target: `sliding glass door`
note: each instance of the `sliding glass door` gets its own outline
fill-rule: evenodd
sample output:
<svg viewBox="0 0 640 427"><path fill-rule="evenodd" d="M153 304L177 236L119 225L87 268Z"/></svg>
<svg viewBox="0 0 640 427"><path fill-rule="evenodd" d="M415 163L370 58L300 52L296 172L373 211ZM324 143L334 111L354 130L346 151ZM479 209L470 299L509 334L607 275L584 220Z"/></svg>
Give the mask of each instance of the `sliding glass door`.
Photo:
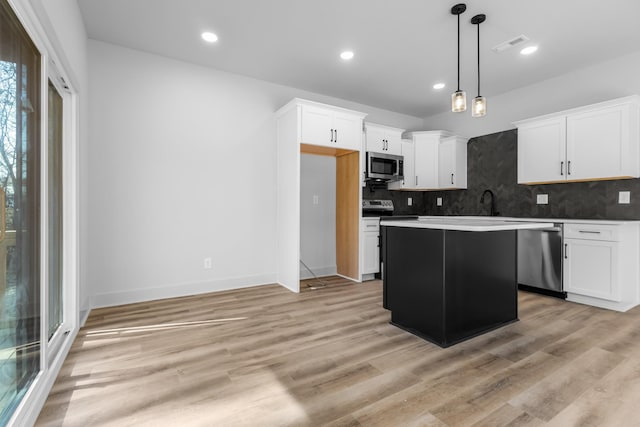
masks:
<svg viewBox="0 0 640 427"><path fill-rule="evenodd" d="M26 391L40 370L41 330L40 281L40 200L41 98L41 56L6 2L2 1L0 5L0 424L5 424Z"/></svg>

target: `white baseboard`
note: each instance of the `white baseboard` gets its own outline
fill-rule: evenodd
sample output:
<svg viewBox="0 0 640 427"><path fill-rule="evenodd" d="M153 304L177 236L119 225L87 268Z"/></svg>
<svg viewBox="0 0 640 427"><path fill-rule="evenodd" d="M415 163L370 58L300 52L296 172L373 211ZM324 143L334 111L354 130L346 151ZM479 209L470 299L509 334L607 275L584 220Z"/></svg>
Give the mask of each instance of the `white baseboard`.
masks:
<svg viewBox="0 0 640 427"><path fill-rule="evenodd" d="M314 274L318 277L330 276L331 275L336 275L337 270L337 266L333 265L334 266L319 267L315 267L311 266L310 268ZM301 264L300 269L300 279L308 279L313 278L313 275L305 268Z"/></svg>
<svg viewBox="0 0 640 427"><path fill-rule="evenodd" d="M186 296L256 286L276 283L276 273L260 275L220 279L209 281L182 283L160 287L137 289L119 292L98 294L93 296L92 308L107 307L154 300Z"/></svg>

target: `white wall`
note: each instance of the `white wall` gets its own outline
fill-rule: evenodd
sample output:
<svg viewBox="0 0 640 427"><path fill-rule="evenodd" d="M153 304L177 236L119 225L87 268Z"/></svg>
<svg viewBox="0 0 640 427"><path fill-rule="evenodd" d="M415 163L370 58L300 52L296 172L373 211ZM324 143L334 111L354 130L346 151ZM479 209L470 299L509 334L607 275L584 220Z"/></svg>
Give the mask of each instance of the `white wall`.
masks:
<svg viewBox="0 0 640 427"><path fill-rule="evenodd" d="M103 306L274 282L276 269L275 233L276 221L276 132L274 112L295 96L370 113L376 122L398 127L419 128L423 120L223 72L91 40L89 50L91 104L90 111L91 146L88 159L90 236L88 247L89 271L94 297L94 306ZM204 257L213 258L213 269L203 270Z"/></svg>
<svg viewBox="0 0 640 427"><path fill-rule="evenodd" d="M300 176L300 255L302 260L313 272L317 277L335 274L337 270L336 261L336 157L302 154L300 162L301 169ZM300 278L309 278L313 276L301 264L300 269ZM317 196L318 203L314 205L314 196Z"/></svg>
<svg viewBox="0 0 640 427"><path fill-rule="evenodd" d="M423 119L425 130L445 129L469 137L484 135L515 128L511 122L523 119L608 100L634 94L640 94L640 50L639 52L601 63L567 74L496 96L487 96L488 106L487 116L480 118L472 118L469 110L464 113L453 113L449 111Z"/></svg>

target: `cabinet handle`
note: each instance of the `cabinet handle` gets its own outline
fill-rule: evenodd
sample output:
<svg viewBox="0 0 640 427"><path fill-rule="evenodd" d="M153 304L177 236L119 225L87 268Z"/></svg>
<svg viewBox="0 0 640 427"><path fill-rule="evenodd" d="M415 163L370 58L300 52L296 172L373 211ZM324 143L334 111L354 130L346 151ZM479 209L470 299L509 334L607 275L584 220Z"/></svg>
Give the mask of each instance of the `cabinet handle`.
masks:
<svg viewBox="0 0 640 427"><path fill-rule="evenodd" d="M377 227L377 225L375 224L370 224L366 225L366 227Z"/></svg>
<svg viewBox="0 0 640 427"><path fill-rule="evenodd" d="M416 174L415 179L415 186L418 186L418 177Z"/></svg>
<svg viewBox="0 0 640 427"><path fill-rule="evenodd" d="M561 164L560 173L562 177L564 174L564 168L563 170L564 165L564 161L561 161Z"/></svg>
<svg viewBox="0 0 640 427"><path fill-rule="evenodd" d="M565 243L564 246L564 258L567 259L568 259L567 252L567 248L568 244Z"/></svg>
<svg viewBox="0 0 640 427"><path fill-rule="evenodd" d="M334 130L332 129L330 129L331 134L330 141L333 142L334 142L334 139L333 134Z"/></svg>
<svg viewBox="0 0 640 427"><path fill-rule="evenodd" d="M451 183L453 186L454 182L454 174L451 174Z"/></svg>
<svg viewBox="0 0 640 427"><path fill-rule="evenodd" d="M571 168L570 170L571 161L568 161L567 164L567 175L571 175Z"/></svg>
<svg viewBox="0 0 640 427"><path fill-rule="evenodd" d="M337 143L338 141L338 130L336 129L334 130L335 134L334 142Z"/></svg>
<svg viewBox="0 0 640 427"><path fill-rule="evenodd" d="M601 232L599 231L591 231L583 230L579 230L579 233L594 234L601 234Z"/></svg>
<svg viewBox="0 0 640 427"><path fill-rule="evenodd" d="M385 140L385 150L388 150L388 140Z"/></svg>

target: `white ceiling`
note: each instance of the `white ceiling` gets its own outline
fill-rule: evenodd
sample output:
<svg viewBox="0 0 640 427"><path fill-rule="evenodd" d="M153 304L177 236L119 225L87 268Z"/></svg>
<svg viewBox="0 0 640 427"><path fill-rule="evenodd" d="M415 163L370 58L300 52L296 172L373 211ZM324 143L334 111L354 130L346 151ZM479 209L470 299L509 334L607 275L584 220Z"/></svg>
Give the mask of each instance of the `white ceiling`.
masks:
<svg viewBox="0 0 640 427"><path fill-rule="evenodd" d="M447 110L456 84L456 19L449 11L456 1L428 0L78 0L90 38L182 60L214 68L419 117L423 117ZM484 13L488 19L480 26L482 95L489 97L602 61L640 50L640 0L472 0L466 2L467 10L461 17L461 87L470 99L476 95L476 27L468 22L475 14ZM530 57L521 56L517 47L496 55L491 47L521 34L528 36L540 49ZM215 32L220 38L214 46L200 40L200 33L207 30ZM355 58L349 62L342 61L338 54L345 49L354 50ZM431 86L439 80L448 86L438 93Z"/></svg>

